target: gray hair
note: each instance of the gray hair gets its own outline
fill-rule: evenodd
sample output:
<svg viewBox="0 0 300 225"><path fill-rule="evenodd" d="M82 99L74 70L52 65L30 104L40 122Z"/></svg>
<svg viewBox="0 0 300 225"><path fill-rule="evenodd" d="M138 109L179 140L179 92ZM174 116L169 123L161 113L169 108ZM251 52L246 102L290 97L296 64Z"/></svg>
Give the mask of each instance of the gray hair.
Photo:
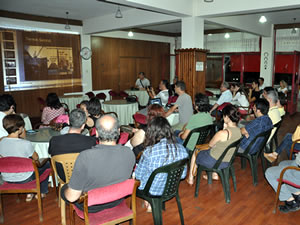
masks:
<svg viewBox="0 0 300 225"><path fill-rule="evenodd" d="M186 90L186 86L184 81L177 81L175 85L179 88L182 90L180 91L185 91Z"/></svg>
<svg viewBox="0 0 300 225"><path fill-rule="evenodd" d="M96 125L95 126L99 136L99 139L101 142L106 141L116 141L118 140L120 135L119 128L119 122L115 115L111 114L106 114L101 117L96 121ZM100 121L106 119L103 117L110 117L114 119L114 121L112 125L111 125L108 130L106 127L104 127L102 122Z"/></svg>
<svg viewBox="0 0 300 225"><path fill-rule="evenodd" d="M229 89L230 87L229 83L225 82L223 82L222 85L224 88Z"/></svg>
<svg viewBox="0 0 300 225"><path fill-rule="evenodd" d="M69 119L70 125L73 129L74 128L78 129L82 127L82 125L86 123L86 119L87 119L85 112L81 109L75 109L71 111Z"/></svg>
<svg viewBox="0 0 300 225"><path fill-rule="evenodd" d="M278 100L278 95L276 91L274 90L269 90L267 93L267 98L269 98L273 104L276 104Z"/></svg>

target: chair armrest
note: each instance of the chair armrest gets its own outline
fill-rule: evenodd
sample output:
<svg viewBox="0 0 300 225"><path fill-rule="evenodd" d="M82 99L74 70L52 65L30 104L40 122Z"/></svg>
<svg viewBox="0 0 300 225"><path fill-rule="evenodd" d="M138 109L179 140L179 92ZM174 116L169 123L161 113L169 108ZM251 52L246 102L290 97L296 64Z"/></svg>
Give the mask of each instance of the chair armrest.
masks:
<svg viewBox="0 0 300 225"><path fill-rule="evenodd" d="M295 149L294 148L295 144L298 142L300 142L300 139L296 139L298 140L293 141L293 143L290 150L290 154L289 159L292 160L292 155Z"/></svg>
<svg viewBox="0 0 300 225"><path fill-rule="evenodd" d="M282 182L284 174L287 170L295 170L300 171L300 167L293 166L289 166L285 168L281 171L279 179L279 182Z"/></svg>

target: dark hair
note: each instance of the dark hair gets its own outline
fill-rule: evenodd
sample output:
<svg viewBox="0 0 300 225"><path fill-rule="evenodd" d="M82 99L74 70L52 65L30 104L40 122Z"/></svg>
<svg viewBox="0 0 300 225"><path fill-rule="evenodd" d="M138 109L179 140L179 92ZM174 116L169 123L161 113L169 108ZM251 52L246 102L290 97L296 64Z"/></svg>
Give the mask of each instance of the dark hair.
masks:
<svg viewBox="0 0 300 225"><path fill-rule="evenodd" d="M20 115L14 114L9 114L11 115L6 115L3 119L3 126L4 128L8 133L9 134L16 132L20 127L24 127L25 125L25 123L23 119Z"/></svg>
<svg viewBox="0 0 300 225"><path fill-rule="evenodd" d="M47 106L51 108L58 109L62 107L62 104L61 104L59 99L56 93L50 93L47 95L46 102Z"/></svg>
<svg viewBox="0 0 300 225"><path fill-rule="evenodd" d="M238 123L240 119L241 116L237 106L235 106L231 104L230 104L226 106L225 106L222 111L223 116L228 116L231 121L235 123Z"/></svg>
<svg viewBox="0 0 300 225"><path fill-rule="evenodd" d="M281 103L279 104L283 106L286 105L286 103L287 103L285 94L281 92L279 92L278 95L278 101Z"/></svg>
<svg viewBox="0 0 300 225"><path fill-rule="evenodd" d="M172 129L171 126L166 118L162 117L154 117L148 124L145 136L144 146L145 148L149 146L151 147L158 143L161 139L165 138L167 139L167 143L166 150L167 148L167 153L166 160L169 156L169 149L168 144L170 145L174 145L176 149L176 144L177 142Z"/></svg>
<svg viewBox="0 0 300 225"><path fill-rule="evenodd" d="M89 104L89 101L88 100L84 100L80 102L80 105L85 105L86 107L87 108Z"/></svg>
<svg viewBox="0 0 300 225"><path fill-rule="evenodd" d="M261 77L257 79L260 80L264 81L264 79L265 78Z"/></svg>
<svg viewBox="0 0 300 225"><path fill-rule="evenodd" d="M161 82L164 84L162 85L166 85L165 86L168 90L169 96L173 95L172 94L172 90L168 81L164 79L165 80L161 80Z"/></svg>
<svg viewBox="0 0 300 225"><path fill-rule="evenodd" d="M155 117L161 116L159 117L164 117L165 113L164 109L161 105L157 104L151 104L153 105L149 105L148 110L147 116L147 120L148 122L152 120Z"/></svg>
<svg viewBox="0 0 300 225"><path fill-rule="evenodd" d="M209 112L210 109L209 100L207 96L201 93L197 93L195 96L195 102L196 110L199 112Z"/></svg>
<svg viewBox="0 0 300 225"><path fill-rule="evenodd" d="M248 94L247 94L243 85L239 83L233 83L235 84L231 84L235 87L239 87L238 91L236 92L239 93L242 95L245 95L248 100Z"/></svg>
<svg viewBox="0 0 300 225"><path fill-rule="evenodd" d="M98 133L99 137L99 140L103 142L104 141L116 141L118 140L120 135L119 128L119 122L117 118L112 114L108 114L99 118L96 122L96 129ZM110 117L114 119L114 122L110 128L111 129L105 129L107 128L103 127L103 124L101 120L104 120L105 118L106 117Z"/></svg>
<svg viewBox="0 0 300 225"><path fill-rule="evenodd" d="M9 110L11 107L12 105L15 109L16 108L16 104L13 97L11 95L7 94L4 94L0 96L0 111L4 112Z"/></svg>
<svg viewBox="0 0 300 225"><path fill-rule="evenodd" d="M267 115L269 110L269 103L266 99L260 98L257 100L256 100L254 104L257 110L261 110L260 111L263 115Z"/></svg>
<svg viewBox="0 0 300 225"><path fill-rule="evenodd" d="M145 76L145 72L139 72L139 75L141 75Z"/></svg>
<svg viewBox="0 0 300 225"><path fill-rule="evenodd" d="M175 85L183 91L187 90L186 89L186 86L184 81L177 81Z"/></svg>
<svg viewBox="0 0 300 225"><path fill-rule="evenodd" d="M270 91L274 91L276 89L272 88L274 87L268 86L263 89L263 90L268 93Z"/></svg>
<svg viewBox="0 0 300 225"><path fill-rule="evenodd" d="M101 104L98 98L94 97L89 100L87 108L88 112L91 116L96 116L101 115Z"/></svg>
<svg viewBox="0 0 300 225"><path fill-rule="evenodd" d="M252 81L252 83L254 83L258 85L259 87L259 81L255 79L255 80Z"/></svg>
<svg viewBox="0 0 300 225"><path fill-rule="evenodd" d="M85 112L81 109L75 109L71 111L69 119L70 125L71 127L79 129L82 125L86 123L86 119L87 119Z"/></svg>

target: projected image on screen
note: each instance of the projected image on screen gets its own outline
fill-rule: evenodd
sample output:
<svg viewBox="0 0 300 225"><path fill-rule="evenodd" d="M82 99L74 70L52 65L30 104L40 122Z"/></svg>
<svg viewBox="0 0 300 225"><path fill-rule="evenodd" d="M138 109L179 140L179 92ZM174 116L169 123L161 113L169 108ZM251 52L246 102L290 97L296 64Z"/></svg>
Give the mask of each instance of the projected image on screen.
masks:
<svg viewBox="0 0 300 225"><path fill-rule="evenodd" d="M75 53L80 51L80 39L78 35L63 34L53 33L33 32L10 30L0 30L0 34L2 50L4 58L2 58L4 87L4 91L24 90L40 88L64 87L71 86L81 86L80 55Z"/></svg>

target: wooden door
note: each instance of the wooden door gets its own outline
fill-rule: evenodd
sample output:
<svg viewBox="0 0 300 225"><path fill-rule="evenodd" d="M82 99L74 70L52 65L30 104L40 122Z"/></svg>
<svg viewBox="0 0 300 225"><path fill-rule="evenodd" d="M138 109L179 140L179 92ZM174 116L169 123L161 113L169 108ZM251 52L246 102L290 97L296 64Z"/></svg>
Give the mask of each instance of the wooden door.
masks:
<svg viewBox="0 0 300 225"><path fill-rule="evenodd" d="M135 83L137 78L135 60L134 58L126 57L120 57L120 74L119 83L120 91L128 89L135 86Z"/></svg>

